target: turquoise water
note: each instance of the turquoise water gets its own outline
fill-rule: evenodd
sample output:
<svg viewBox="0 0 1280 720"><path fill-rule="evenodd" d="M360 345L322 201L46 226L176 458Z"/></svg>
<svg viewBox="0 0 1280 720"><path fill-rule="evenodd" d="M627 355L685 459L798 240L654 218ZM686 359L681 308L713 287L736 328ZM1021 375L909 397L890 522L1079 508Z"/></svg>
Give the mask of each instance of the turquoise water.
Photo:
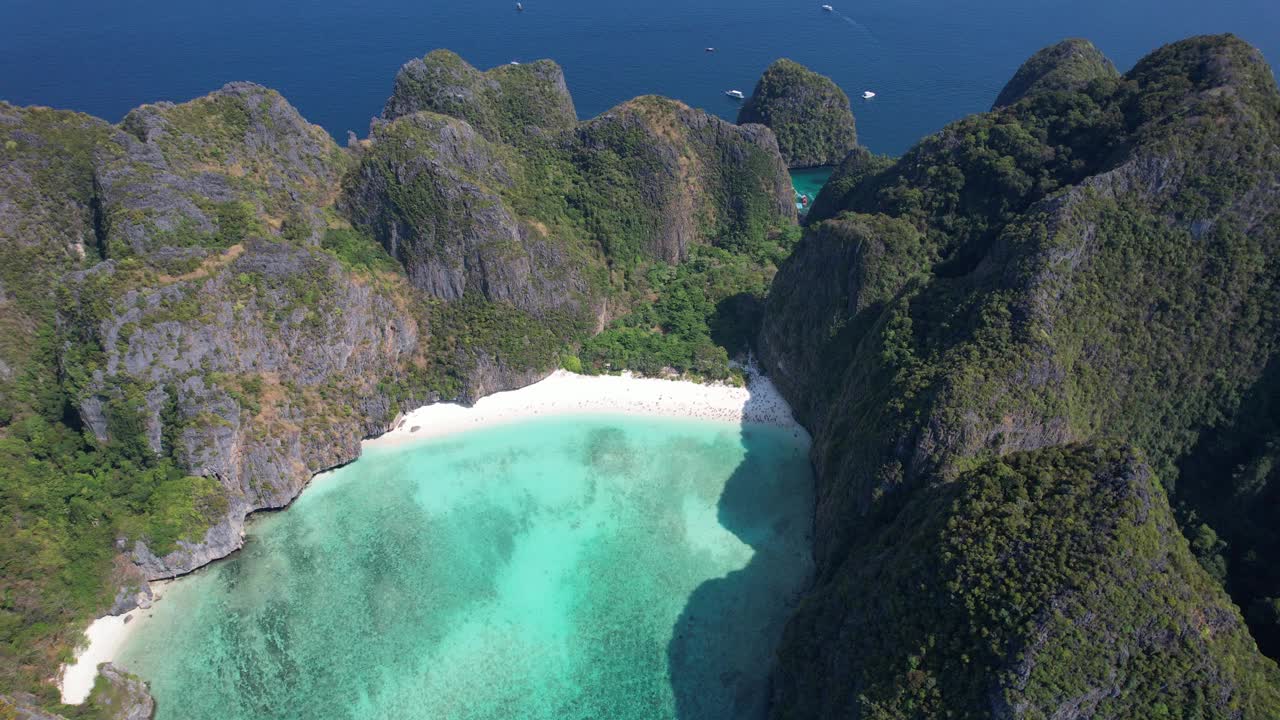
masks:
<svg viewBox="0 0 1280 720"><path fill-rule="evenodd" d="M818 193L833 173L834 167L822 167L790 170L792 184L797 196L808 195L810 203L816 198ZM797 208L803 210L808 208L803 208L797 202Z"/></svg>
<svg viewBox="0 0 1280 720"><path fill-rule="evenodd" d="M651 419L597 418L544 419L394 447L374 447L352 465L320 478L287 510L254 521L243 552L172 585L124 650L121 663L151 682L160 720L334 718L752 718L764 711L770 662L789 604L808 579L812 483L805 444L792 432L763 426Z"/></svg>

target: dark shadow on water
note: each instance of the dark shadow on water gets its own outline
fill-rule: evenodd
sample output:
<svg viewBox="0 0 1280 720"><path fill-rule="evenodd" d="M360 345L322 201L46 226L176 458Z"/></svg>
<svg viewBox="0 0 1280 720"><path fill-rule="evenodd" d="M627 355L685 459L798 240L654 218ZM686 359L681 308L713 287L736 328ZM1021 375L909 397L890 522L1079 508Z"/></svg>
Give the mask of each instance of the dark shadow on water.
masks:
<svg viewBox="0 0 1280 720"><path fill-rule="evenodd" d="M800 446L782 456L764 448L775 444L780 429L744 424L740 434L747 454L727 482L718 502L719 524L755 550L747 566L724 577L706 581L693 591L676 623L668 649L668 671L675 697L677 716L682 720L752 720L766 716L770 697L769 683L778 641L800 593L807 587L812 575L812 476L806 447Z"/></svg>

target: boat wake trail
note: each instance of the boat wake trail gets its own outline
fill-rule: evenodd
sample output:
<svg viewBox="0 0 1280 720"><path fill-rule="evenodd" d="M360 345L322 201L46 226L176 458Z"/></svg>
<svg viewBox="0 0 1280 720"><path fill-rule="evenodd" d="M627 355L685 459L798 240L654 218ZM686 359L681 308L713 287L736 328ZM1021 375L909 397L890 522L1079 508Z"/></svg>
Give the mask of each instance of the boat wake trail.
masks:
<svg viewBox="0 0 1280 720"><path fill-rule="evenodd" d="M833 11L834 15L851 26L863 37L874 42L879 42L867 27L863 25L854 19L838 11Z"/></svg>

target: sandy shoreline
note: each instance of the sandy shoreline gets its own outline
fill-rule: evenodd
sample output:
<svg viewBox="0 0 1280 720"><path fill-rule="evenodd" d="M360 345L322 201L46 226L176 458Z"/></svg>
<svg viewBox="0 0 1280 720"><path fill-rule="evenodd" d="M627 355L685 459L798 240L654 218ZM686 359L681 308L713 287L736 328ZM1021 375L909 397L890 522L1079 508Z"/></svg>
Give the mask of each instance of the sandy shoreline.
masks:
<svg viewBox="0 0 1280 720"><path fill-rule="evenodd" d="M63 667L59 682L62 703L77 705L85 701L93 688L100 664L113 661L130 635L146 622L152 613L150 609L140 607L120 615L109 615L94 620L84 632L89 642L77 655L75 663ZM172 580L151 581L152 602L158 601L164 594L165 588Z"/></svg>
<svg viewBox="0 0 1280 720"><path fill-rule="evenodd" d="M430 438L537 417L589 414L613 414L684 418L738 423L749 422L796 430L807 438L807 434L795 420L789 406L767 378L754 373L748 387L742 387L620 375L584 376L560 370L538 383L513 391L497 393L482 398L472 407L443 403L422 407L403 415L389 432L365 442L366 447L386 446L416 439Z"/></svg>
<svg viewBox="0 0 1280 720"><path fill-rule="evenodd" d="M398 419L391 430L376 438L364 441L363 447L382 447L539 417L599 414L614 414L682 418L738 423L759 423L792 430L807 443L809 434L795 421L789 406L768 379L752 371L748 387L637 377L626 374L618 376L583 376L560 370L542 381L520 389L486 396L472 407L443 403L417 408ZM58 682L64 704L82 704L91 691L101 663L113 661L131 634L152 614L149 609L138 608L122 615L97 618L86 630L88 645L79 652L74 663L64 667ZM150 584L157 602L166 580Z"/></svg>

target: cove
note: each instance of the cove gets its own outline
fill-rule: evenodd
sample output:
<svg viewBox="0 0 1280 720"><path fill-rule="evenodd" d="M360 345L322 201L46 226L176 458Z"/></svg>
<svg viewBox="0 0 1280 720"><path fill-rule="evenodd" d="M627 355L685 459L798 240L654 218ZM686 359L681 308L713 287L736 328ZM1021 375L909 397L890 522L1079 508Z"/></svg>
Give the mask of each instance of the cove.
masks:
<svg viewBox="0 0 1280 720"><path fill-rule="evenodd" d="M812 479L804 433L774 426L625 416L584 416L530 420L428 440L370 447L357 462L318 478L288 510L255 519L241 553L174 583L124 647L118 663L150 682L159 720L337 718L750 718L764 715L774 649L794 601L811 577Z"/></svg>
<svg viewBox="0 0 1280 720"><path fill-rule="evenodd" d="M789 172L794 191L797 197L797 210L808 210L800 205L798 200L800 196L807 195L811 202L816 199L818 194L829 179L835 168L830 166L823 166L814 168L794 169Z"/></svg>

